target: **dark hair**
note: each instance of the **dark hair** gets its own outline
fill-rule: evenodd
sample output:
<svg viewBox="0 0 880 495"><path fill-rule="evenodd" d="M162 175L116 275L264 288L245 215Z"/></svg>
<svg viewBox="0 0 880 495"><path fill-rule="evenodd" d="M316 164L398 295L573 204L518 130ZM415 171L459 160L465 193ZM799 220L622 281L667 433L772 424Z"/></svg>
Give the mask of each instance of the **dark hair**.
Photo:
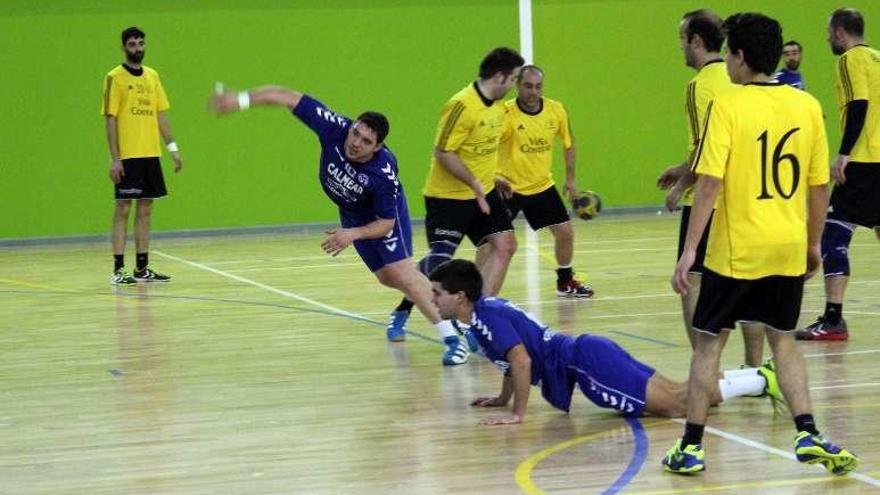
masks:
<svg viewBox="0 0 880 495"><path fill-rule="evenodd" d="M721 50L725 37L722 28L722 21L720 17L710 10L702 9L686 13L683 18L686 22L685 30L686 40L691 43L693 36L698 35L701 39L707 51L712 52L717 52Z"/></svg>
<svg viewBox="0 0 880 495"><path fill-rule="evenodd" d="M524 65L520 70L517 77L517 80L520 81L522 80L524 74L528 71L534 72L540 74L543 78L544 74L542 69L535 65Z"/></svg>
<svg viewBox="0 0 880 495"><path fill-rule="evenodd" d="M429 275L429 280L439 283L443 289L452 294L459 292L464 292L468 300L472 302L476 301L481 297L483 282L481 274L474 263L470 261L461 259L454 259L445 262L436 267Z"/></svg>
<svg viewBox="0 0 880 495"><path fill-rule="evenodd" d="M801 44L797 41L793 40L792 40L785 42L782 47L791 46L796 46L801 53L803 50Z"/></svg>
<svg viewBox="0 0 880 495"><path fill-rule="evenodd" d="M145 33L137 27L129 27L122 31L121 35L122 45L125 45L129 38L138 38L145 39Z"/></svg>
<svg viewBox="0 0 880 495"><path fill-rule="evenodd" d="M389 132L390 128L389 122L383 114L373 111L366 111L359 115L356 120L364 124L376 133L377 143L383 143Z"/></svg>
<svg viewBox="0 0 880 495"><path fill-rule="evenodd" d="M515 50L504 47L500 47L492 50L482 61L479 68L479 78L484 79L488 79L500 72L506 76L512 74L515 69L523 65L525 61Z"/></svg>
<svg viewBox="0 0 880 495"><path fill-rule="evenodd" d="M754 13L739 13L728 17L724 23L724 28L730 53L742 51L744 59L749 68L756 72L770 75L774 73L781 57L782 47L782 30L780 25L777 21L762 14Z"/></svg>
<svg viewBox="0 0 880 495"><path fill-rule="evenodd" d="M842 8L834 11L832 14L830 21L830 26L833 28L842 28L848 33L862 38L864 31L864 20L859 11L854 8Z"/></svg>

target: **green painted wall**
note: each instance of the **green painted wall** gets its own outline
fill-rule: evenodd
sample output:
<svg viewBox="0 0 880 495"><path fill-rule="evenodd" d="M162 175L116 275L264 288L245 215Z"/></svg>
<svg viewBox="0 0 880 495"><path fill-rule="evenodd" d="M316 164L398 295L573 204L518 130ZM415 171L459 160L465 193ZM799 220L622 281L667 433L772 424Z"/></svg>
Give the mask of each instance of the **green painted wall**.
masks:
<svg viewBox="0 0 880 495"><path fill-rule="evenodd" d="M206 112L206 103L217 79L234 88L270 83L284 84L314 94L345 115L369 109L385 111L393 123L388 142L397 154L414 217L424 214L420 191L427 169L439 106L473 77L482 54L497 45L518 46L517 1L462 1L376 0L366 3L338 0L311 3L252 0L245 9L233 0L198 2L199 8L165 0L149 2L77 0L50 2L7 0L0 5L0 46L2 130L0 172L4 185L0 203L0 238L106 233L109 229L113 198L102 118L99 114L102 76L121 60L118 33L127 25L137 25L148 33L146 64L159 70L171 100L170 118L185 161L185 171L175 176L165 159L170 196L156 206L153 223L156 230L170 230L332 221L336 211L323 197L316 179L317 144L311 133L279 109L260 109L219 119ZM652 185L659 169L685 156L684 86L693 73L683 65L676 29L682 12L709 5L722 14L759 9L782 20L786 37L796 37L805 47L804 73L810 89L825 105L833 147L838 137L831 81L834 60L824 40L827 15L838 4L825 1L797 2L775 0L710 2L593 0L534 2L535 58L547 71L546 93L567 105L580 148L580 185L599 191L608 206L659 204L663 197ZM880 20L880 6L861 1L871 35L874 20Z"/></svg>

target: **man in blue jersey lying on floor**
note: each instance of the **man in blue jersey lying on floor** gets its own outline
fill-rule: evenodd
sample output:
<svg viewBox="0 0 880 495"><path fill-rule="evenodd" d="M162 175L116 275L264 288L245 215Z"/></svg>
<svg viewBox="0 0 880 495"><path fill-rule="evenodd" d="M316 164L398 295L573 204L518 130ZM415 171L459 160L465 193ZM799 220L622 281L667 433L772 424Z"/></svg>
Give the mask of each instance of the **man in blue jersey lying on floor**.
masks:
<svg viewBox="0 0 880 495"><path fill-rule="evenodd" d="M461 330L469 331L475 336L486 356L498 365L504 373L501 393L496 397L478 397L470 405L481 407L505 407L513 397L513 414L485 419L480 423L489 425L521 423L525 417L531 385L540 386L544 398L555 408L568 412L576 384L585 396L600 407L614 409L627 416L638 416L644 413L672 417L684 416L687 409L687 384L670 380L633 357L613 341L601 336L585 334L570 336L555 332L513 303L499 298L482 296L482 278L474 263L456 258L439 266L428 275L432 283L433 300L442 318L456 320ZM737 396L765 393L777 401L781 396L771 362L761 367L725 372L713 397L713 404Z"/></svg>

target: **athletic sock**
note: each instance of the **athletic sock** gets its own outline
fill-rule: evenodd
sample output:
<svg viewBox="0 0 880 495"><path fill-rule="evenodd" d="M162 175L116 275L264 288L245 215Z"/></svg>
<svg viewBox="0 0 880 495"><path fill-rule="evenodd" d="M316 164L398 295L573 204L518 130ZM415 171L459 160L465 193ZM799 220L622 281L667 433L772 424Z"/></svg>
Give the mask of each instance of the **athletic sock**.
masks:
<svg viewBox="0 0 880 495"><path fill-rule="evenodd" d="M751 395L760 394L764 389L766 385L766 379L762 376L756 374L749 376L742 376L731 378L727 378L719 380L719 388L722 396L722 400L726 401L731 398L747 395Z"/></svg>
<svg viewBox="0 0 880 495"><path fill-rule="evenodd" d="M820 435L816 427L812 414L802 414L794 418L795 425L798 432L805 431L811 434L816 435Z"/></svg>
<svg viewBox="0 0 880 495"><path fill-rule="evenodd" d="M148 263L148 255L147 251L142 253L136 253L136 268L138 272L143 271L147 267Z"/></svg>
<svg viewBox="0 0 880 495"><path fill-rule="evenodd" d="M824 321L832 325L836 325L839 324L842 317L842 303L840 304L833 303L827 302L826 305L824 315Z"/></svg>
<svg viewBox="0 0 880 495"><path fill-rule="evenodd" d="M409 314L412 310L414 306L414 302L410 301L404 297L399 304L395 309L395 311L404 311Z"/></svg>
<svg viewBox="0 0 880 495"><path fill-rule="evenodd" d="M118 271L124 267L124 255L118 255L114 254L114 273Z"/></svg>
<svg viewBox="0 0 880 495"><path fill-rule="evenodd" d="M440 338L443 339L453 336L457 336L457 333L453 325L452 321L448 320L442 320L434 325L437 329L440 335Z"/></svg>
<svg viewBox="0 0 880 495"><path fill-rule="evenodd" d="M686 422L684 435L681 441L681 449L684 450L689 445L698 445L701 443L704 429L704 425L688 422Z"/></svg>
<svg viewBox="0 0 880 495"><path fill-rule="evenodd" d="M557 279L558 283L566 283L573 279L573 269L571 265L566 266L562 266L558 267L556 271L557 275Z"/></svg>

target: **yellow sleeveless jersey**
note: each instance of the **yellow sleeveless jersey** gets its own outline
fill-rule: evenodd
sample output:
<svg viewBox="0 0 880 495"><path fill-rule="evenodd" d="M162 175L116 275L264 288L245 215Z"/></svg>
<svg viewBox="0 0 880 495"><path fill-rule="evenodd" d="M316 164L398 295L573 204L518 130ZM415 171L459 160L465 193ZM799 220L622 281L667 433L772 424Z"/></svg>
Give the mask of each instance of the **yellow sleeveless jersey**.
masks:
<svg viewBox="0 0 880 495"><path fill-rule="evenodd" d="M572 142L567 113L560 102L547 98L543 98L538 113L531 114L521 108L516 99L505 102L506 116L499 154L499 163L500 175L509 181L514 191L524 195L532 195L543 191L554 185L551 169L554 140L558 135L565 149L571 148Z"/></svg>
<svg viewBox="0 0 880 495"><path fill-rule="evenodd" d="M757 83L738 87L717 97L707 108L708 118L705 131L696 152L695 173L719 178L724 182L709 234L705 266L721 275L738 279L756 279L774 275L799 276L806 272L808 187L827 184L829 177L828 149L821 107L817 100L806 92L778 83Z"/></svg>
<svg viewBox="0 0 880 495"><path fill-rule="evenodd" d="M846 107L849 102L856 100L868 100L868 109L863 129L850 154L850 159L857 162L880 163L880 52L863 44L848 49L844 54L840 56L834 82L837 93L838 104L840 116L841 131L845 125L846 117Z"/></svg>
<svg viewBox="0 0 880 495"><path fill-rule="evenodd" d="M138 75L133 74L121 64L109 72L104 81L101 114L107 116L114 116L117 120L117 135L120 159L147 157L161 157L160 133L158 123L158 112L167 110L170 106L157 71L142 65L142 73Z"/></svg>
<svg viewBox="0 0 880 495"><path fill-rule="evenodd" d="M686 108L688 121L687 132L689 154L694 152L701 136L705 125L706 110L710 102L719 94L736 86L730 81L725 64L722 60L713 60L704 65L688 83L686 99ZM693 199L693 187L689 187L683 194L681 204L688 206L692 205Z"/></svg>
<svg viewBox="0 0 880 495"><path fill-rule="evenodd" d="M498 148L504 120L504 106L502 101L489 101L477 91L476 83L472 83L451 97L443 107L434 144L435 149L455 152L469 170L482 185L486 194L493 189L498 163ZM451 199L475 199L475 194L471 188L450 173L433 156L430 169L423 192L424 196Z"/></svg>

